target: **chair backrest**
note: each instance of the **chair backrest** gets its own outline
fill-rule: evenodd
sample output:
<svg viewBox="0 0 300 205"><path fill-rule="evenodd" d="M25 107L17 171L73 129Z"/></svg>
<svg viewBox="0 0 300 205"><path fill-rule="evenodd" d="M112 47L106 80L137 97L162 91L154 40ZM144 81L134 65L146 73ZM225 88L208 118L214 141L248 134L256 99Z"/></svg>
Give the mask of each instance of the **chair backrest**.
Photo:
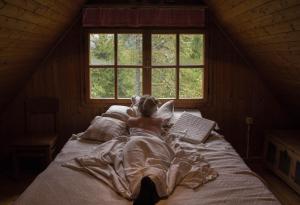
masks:
<svg viewBox="0 0 300 205"><path fill-rule="evenodd" d="M25 133L29 134L32 133L40 133L47 132L56 133L57 131L57 114L59 110L59 102L57 98L45 97L37 97L33 98L30 98L25 101L25 120L26 124L25 129Z"/></svg>

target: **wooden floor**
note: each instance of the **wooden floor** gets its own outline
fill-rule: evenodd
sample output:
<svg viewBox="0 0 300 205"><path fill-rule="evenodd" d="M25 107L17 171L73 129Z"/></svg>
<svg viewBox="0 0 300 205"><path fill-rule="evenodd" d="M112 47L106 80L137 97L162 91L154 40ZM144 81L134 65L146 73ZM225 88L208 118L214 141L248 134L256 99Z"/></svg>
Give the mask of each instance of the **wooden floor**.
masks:
<svg viewBox="0 0 300 205"><path fill-rule="evenodd" d="M267 184L269 188L283 205L299 205L300 203L300 195L298 194L285 183L283 181L268 170L266 170L265 173L261 174L262 178L263 177Z"/></svg>
<svg viewBox="0 0 300 205"><path fill-rule="evenodd" d="M269 169L265 168L261 162L257 163L256 161L256 163L250 162L252 163L247 163L250 168L260 176L261 176L264 181L266 185L273 193L282 204L283 205L300 205L300 195L291 188L282 180L274 174Z"/></svg>
<svg viewBox="0 0 300 205"><path fill-rule="evenodd" d="M41 166L39 161L35 160L33 161L27 160L26 162L26 166L22 165L22 175L21 173L18 179L18 180L14 177L13 176L13 171L12 166L9 166L5 167L1 166L0 171L0 205L12 205L12 204L25 190L32 182L39 173L43 171L44 168ZM7 164L9 164L9 161L6 161Z"/></svg>
<svg viewBox="0 0 300 205"><path fill-rule="evenodd" d="M257 173L265 180L266 184L283 205L296 205L300 204L300 195L299 195L287 185L279 178L270 171L257 165L253 166L249 165L253 171ZM0 205L11 205L33 180L37 175L31 174L27 176L23 176L20 180L16 180L6 174L0 173Z"/></svg>
<svg viewBox="0 0 300 205"><path fill-rule="evenodd" d="M6 173L0 173L0 205L11 205L19 196L28 186L33 180L35 177L35 175L30 175L22 177L22 179L18 180L13 179L13 178Z"/></svg>

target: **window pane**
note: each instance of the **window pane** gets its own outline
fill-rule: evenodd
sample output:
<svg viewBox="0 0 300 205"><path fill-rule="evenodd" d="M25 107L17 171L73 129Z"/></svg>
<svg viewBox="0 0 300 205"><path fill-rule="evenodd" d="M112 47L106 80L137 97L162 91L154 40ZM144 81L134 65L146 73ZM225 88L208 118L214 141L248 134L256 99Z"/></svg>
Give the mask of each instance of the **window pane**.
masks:
<svg viewBox="0 0 300 205"><path fill-rule="evenodd" d="M176 35L174 34L152 34L152 65L175 65L176 63Z"/></svg>
<svg viewBox="0 0 300 205"><path fill-rule="evenodd" d="M203 54L204 48L203 34L181 34L180 37L180 65L203 65L204 63L204 58Z"/></svg>
<svg viewBox="0 0 300 205"><path fill-rule="evenodd" d="M118 98L130 98L134 95L141 95L142 93L142 69L140 68L119 68L118 71Z"/></svg>
<svg viewBox="0 0 300 205"><path fill-rule="evenodd" d="M179 76L180 80L179 89L179 98L182 99L195 99L203 98L203 81L204 77L203 73L203 69L197 68L180 68L180 72Z"/></svg>
<svg viewBox="0 0 300 205"><path fill-rule="evenodd" d="M114 82L114 69L112 68L100 68L96 69L90 68L90 92L91 98L114 98L114 91L115 87Z"/></svg>
<svg viewBox="0 0 300 205"><path fill-rule="evenodd" d="M159 98L176 98L176 69L174 68L153 68L152 71L152 95Z"/></svg>
<svg viewBox="0 0 300 205"><path fill-rule="evenodd" d="M89 59L90 65L113 65L114 63L114 34L90 34L90 44Z"/></svg>
<svg viewBox="0 0 300 205"><path fill-rule="evenodd" d="M142 34L118 34L118 64L121 65L142 65Z"/></svg>

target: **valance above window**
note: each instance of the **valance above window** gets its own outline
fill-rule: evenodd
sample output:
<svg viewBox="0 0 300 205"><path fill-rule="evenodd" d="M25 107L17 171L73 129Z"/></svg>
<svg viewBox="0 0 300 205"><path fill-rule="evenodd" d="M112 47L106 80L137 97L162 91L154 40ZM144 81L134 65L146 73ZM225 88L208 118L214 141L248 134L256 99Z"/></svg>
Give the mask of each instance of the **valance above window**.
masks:
<svg viewBox="0 0 300 205"><path fill-rule="evenodd" d="M131 27L135 28L142 27L178 27L182 28L189 27L199 28L204 27L205 23L205 8L139 8L102 8L93 7L89 8L84 8L83 13L83 27Z"/></svg>

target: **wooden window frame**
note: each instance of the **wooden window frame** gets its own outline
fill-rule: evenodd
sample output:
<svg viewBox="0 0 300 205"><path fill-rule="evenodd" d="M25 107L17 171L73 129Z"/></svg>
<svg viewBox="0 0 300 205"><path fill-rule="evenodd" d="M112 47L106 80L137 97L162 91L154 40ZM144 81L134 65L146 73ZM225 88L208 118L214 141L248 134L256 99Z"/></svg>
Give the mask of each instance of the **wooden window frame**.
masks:
<svg viewBox="0 0 300 205"><path fill-rule="evenodd" d="M117 48L118 47L114 46L115 52L114 56L115 64L114 62L115 82L115 99L94 99L90 98L90 79L89 50L90 41L89 40L89 35L93 33L107 33L116 34L114 35L125 33L139 33L143 35L143 48L142 46L143 54L142 56L143 60L142 66L129 66L131 68L142 68L142 88L143 94L147 94L151 93L151 71L152 67L163 67L161 66L152 66L151 63L151 34L176 34L176 65L172 66L165 66L168 67L176 67L176 98L178 99L173 99L175 102L175 106L179 108L198 108L203 104L207 103L208 99L208 80L207 57L208 52L206 48L207 48L207 32L202 29L153 29L149 28L141 29L113 29L109 29L85 29L83 33L84 34L83 45L83 95L85 104L94 105L106 106L114 104L120 104L127 105L131 104L130 99L116 99L117 95L117 83L116 70L120 67L126 68L127 66L118 66L116 62L117 60ZM179 99L179 67L184 67L193 68L190 66L179 66L179 34L203 34L204 38L204 45L203 49L204 53L203 65L198 65L194 67L203 69L204 76L203 83L203 98L199 99ZM168 99L159 99L162 103L172 99ZM118 39L114 38L115 44Z"/></svg>

